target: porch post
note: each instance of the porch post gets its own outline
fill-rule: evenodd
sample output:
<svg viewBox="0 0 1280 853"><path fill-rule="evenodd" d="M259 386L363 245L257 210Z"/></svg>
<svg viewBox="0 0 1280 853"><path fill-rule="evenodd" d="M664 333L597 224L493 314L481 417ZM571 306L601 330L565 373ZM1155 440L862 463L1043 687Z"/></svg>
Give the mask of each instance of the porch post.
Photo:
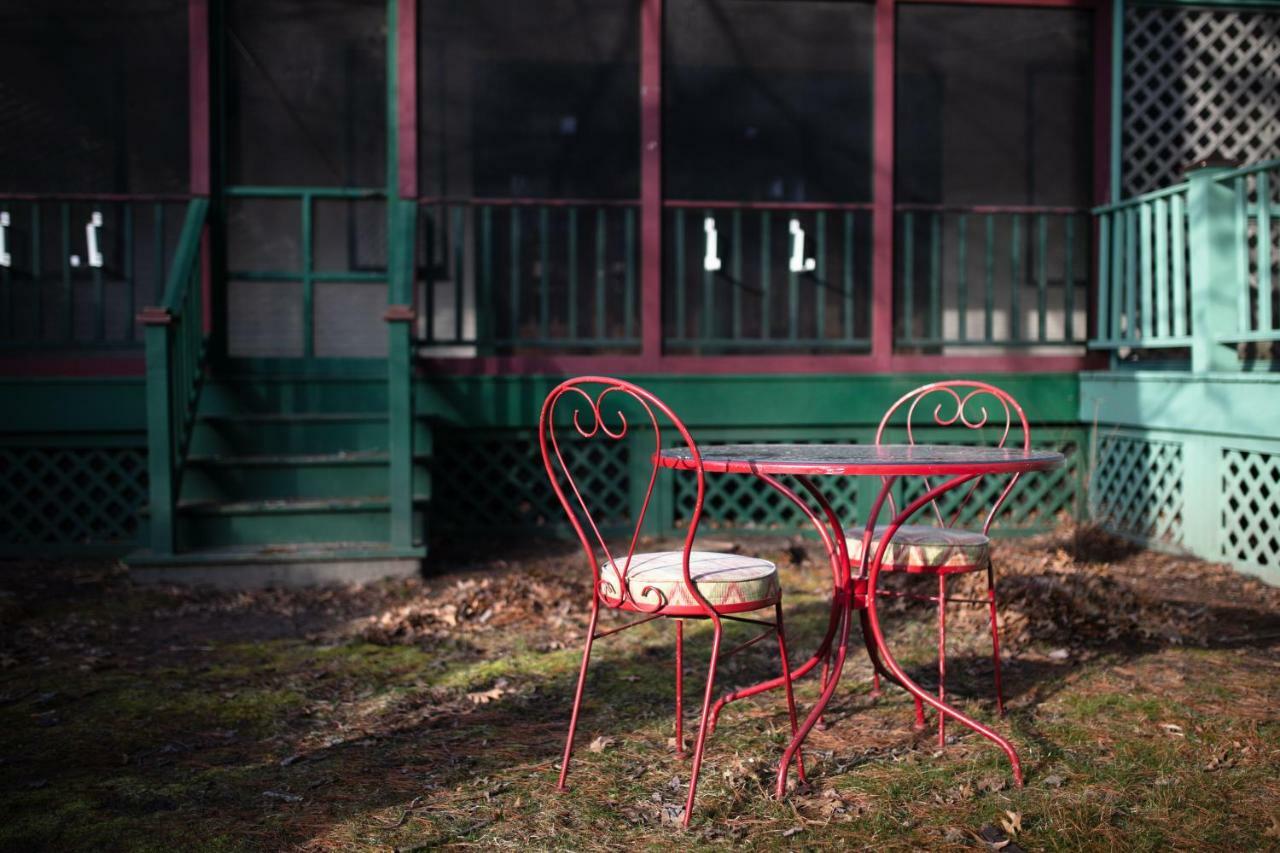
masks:
<svg viewBox="0 0 1280 853"><path fill-rule="evenodd" d="M1238 370L1239 362L1234 345L1219 344L1218 338L1232 333L1235 328L1237 300L1241 278L1248 270L1239 270L1236 258L1237 234L1233 207L1234 195L1231 187L1223 184L1217 178L1231 167L1220 162L1206 161L1190 169L1187 174L1189 181L1187 206L1191 288L1192 372Z"/></svg>
<svg viewBox="0 0 1280 853"><path fill-rule="evenodd" d="M893 355L894 219L895 75L895 46L896 0L877 0L874 55L873 128L873 238L872 265L871 356L876 369L888 371Z"/></svg>
<svg viewBox="0 0 1280 853"><path fill-rule="evenodd" d="M390 511L389 540L392 547L407 549L414 546L413 501L413 333L415 322L414 293L416 262L417 128L416 105L416 0L387 0L387 157L386 211L388 226L388 309L384 317L388 330L387 384L388 446L389 454L388 483Z"/></svg>
<svg viewBox="0 0 1280 853"><path fill-rule="evenodd" d="M642 0L640 28L641 65L640 70L640 151L641 209L640 213L641 273L641 359L647 367L654 367L662 355L662 99L661 93L663 0Z"/></svg>

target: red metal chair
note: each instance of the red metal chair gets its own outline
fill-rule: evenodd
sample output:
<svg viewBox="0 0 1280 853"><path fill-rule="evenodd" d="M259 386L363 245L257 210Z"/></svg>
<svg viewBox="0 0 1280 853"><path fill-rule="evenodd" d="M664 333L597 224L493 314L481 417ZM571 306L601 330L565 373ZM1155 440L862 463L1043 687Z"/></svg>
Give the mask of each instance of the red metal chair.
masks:
<svg viewBox="0 0 1280 853"><path fill-rule="evenodd" d="M976 478L962 491L948 518L936 500L930 504L938 526L911 524L901 526L884 554L882 570L937 577L937 595L923 595L879 590L878 595L896 595L937 602L939 634L938 697L945 700L945 610L948 603L986 604L989 608L997 711L1004 716L997 616L996 586L990 552L989 530L993 520L1019 477L1013 474L998 495L986 515L980 532L955 527L964 509L981 487L982 477ZM901 442L885 442L886 431L895 415L906 407L905 431L908 444L916 444L914 416L923 401L933 402L931 426L966 428L972 430L995 429L999 436L995 446L1003 448L1016 426L1022 429L1021 449L1030 450L1030 429L1021 407L1007 392L986 383L968 380L953 380L924 385L904 395L891 406L882 418L875 436L876 444ZM986 599L948 597L945 589L948 576L985 570L987 577ZM847 538L850 562L859 561L862 555L861 536ZM938 715L939 746L945 745L945 716ZM885 526L877 526L870 550L875 553ZM924 726L923 705L916 699L916 725ZM879 676L874 674L874 693L879 693ZM896 516L897 510L892 494L889 498L891 509ZM925 478L925 489L932 488Z"/></svg>
<svg viewBox="0 0 1280 853"><path fill-rule="evenodd" d="M565 788L593 642L654 619L667 618L675 620L676 752L684 758L683 715L683 624L685 619L707 619L713 626L712 650L683 819L688 826L703 758L724 620L764 626L766 631L724 653L725 658L773 634L777 639L792 733L796 731L797 721L787 656L777 568L769 561L736 555L692 550L703 507L705 475L700 454L688 430L671 409L644 388L615 378L588 376L568 380L551 391L542 408L539 433L542 456L551 484L584 548L593 574L593 592L589 624L557 788ZM622 559L616 559L593 518L587 499L567 464L556 430L557 420L579 439L626 440L630 426L623 411L613 404L638 405L652 432L654 455L663 448L662 421L673 427L692 457L697 486L695 505L682 550L635 553L644 515L652 497L658 471L655 457L640 513ZM601 608L639 614L641 618L604 630L596 629ZM743 615L773 607L774 621ZM572 403L572 415L557 408L566 401Z"/></svg>

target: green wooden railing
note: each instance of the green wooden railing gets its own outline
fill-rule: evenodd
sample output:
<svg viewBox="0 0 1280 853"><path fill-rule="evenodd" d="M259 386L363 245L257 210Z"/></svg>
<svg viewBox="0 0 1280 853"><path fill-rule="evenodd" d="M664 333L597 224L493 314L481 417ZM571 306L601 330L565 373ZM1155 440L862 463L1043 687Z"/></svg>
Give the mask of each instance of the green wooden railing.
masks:
<svg viewBox="0 0 1280 853"><path fill-rule="evenodd" d="M160 299L173 254L174 222L179 220L188 200L185 196L33 195L2 194L0 204L0 349L87 351L115 351L141 348L143 338L135 318L139 306Z"/></svg>
<svg viewBox="0 0 1280 853"><path fill-rule="evenodd" d="M671 350L705 354L762 351L867 351L870 347L870 205L711 202L674 200L666 202L665 236L671 247L664 283L664 345Z"/></svg>
<svg viewBox="0 0 1280 853"><path fill-rule="evenodd" d="M1136 348L1187 347L1191 345L1188 206L1189 182L1095 209L1098 231L1097 337L1089 343L1096 348Z"/></svg>
<svg viewBox="0 0 1280 853"><path fill-rule="evenodd" d="M204 376L209 336L206 324L204 274L202 246L209 206L207 198L190 200L161 304L143 309L140 315L145 331L150 509L150 543L153 551L164 555L175 551L174 514Z"/></svg>
<svg viewBox="0 0 1280 853"><path fill-rule="evenodd" d="M427 348L466 347L481 353L531 351L634 352L640 348L636 201L495 199L449 200L420 200L419 223L425 292L420 303L426 319L419 327L420 345Z"/></svg>
<svg viewBox="0 0 1280 853"><path fill-rule="evenodd" d="M1088 302L1090 236L1086 209L1066 207L986 205L898 205L898 273L895 293L898 347L997 347L1008 348L1081 345L1087 336L1086 310Z"/></svg>
<svg viewBox="0 0 1280 853"><path fill-rule="evenodd" d="M1279 159L1234 169L1211 164L1191 171L1186 182L1094 209L1098 231L1097 337L1089 342L1095 348L1135 351L1166 348L1190 348L1193 370L1237 369L1241 363L1237 345L1280 341L1280 246Z"/></svg>
<svg viewBox="0 0 1280 853"><path fill-rule="evenodd" d="M1280 158L1233 170L1217 177L1218 184L1231 188L1233 199L1234 245L1237 270L1236 293L1236 325L1234 329L1216 337L1220 343L1243 343L1280 340L1280 270L1276 270L1280 262Z"/></svg>

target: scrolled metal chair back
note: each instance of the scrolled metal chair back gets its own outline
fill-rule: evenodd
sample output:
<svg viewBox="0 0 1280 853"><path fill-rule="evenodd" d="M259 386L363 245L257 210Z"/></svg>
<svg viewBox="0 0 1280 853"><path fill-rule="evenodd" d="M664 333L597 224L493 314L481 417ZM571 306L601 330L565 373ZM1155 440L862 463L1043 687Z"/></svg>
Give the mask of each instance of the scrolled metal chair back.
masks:
<svg viewBox="0 0 1280 853"><path fill-rule="evenodd" d="M978 431L993 427L1000 435L995 447L1005 448L1013 431L1020 426L1022 433L1021 449L1028 451L1031 447L1030 428L1022 408L1014 398L1001 388L975 380L950 380L923 385L902 396L887 410L876 431L875 444L880 445L896 414L905 408L905 427L908 444L917 444L915 430L927 426L914 420L921 407L931 418L928 428L944 427L968 429ZM962 495L950 517L946 517L937 500L930 502L939 524L950 527L956 524L964 508L979 488L984 476L974 477ZM1021 475L1011 475L985 517L982 530L987 533L995 516ZM898 508L891 494L889 498L892 511L896 514ZM923 478L926 490L933 488L928 479Z"/></svg>
<svg viewBox="0 0 1280 853"><path fill-rule="evenodd" d="M653 495L659 468L657 455L663 448L662 421L666 422L678 435L690 453L690 464L681 467L696 476L696 500L683 547L684 581L689 594L711 616L714 610L692 583L689 566L690 556L705 497L705 472L699 450L685 425L666 404L645 389L621 379L586 375L565 381L550 392L543 405L540 418L539 439L544 465L553 489L585 551L593 574L593 587L596 600L616 609L628 605L637 610L657 613L668 604L657 588L645 586L638 596L633 595L628 581L632 560ZM652 464L642 503L623 559L619 561L603 535L576 476L566 461L556 429L557 415L565 405L573 404L572 413L563 431L586 440L626 441L633 426L620 407L612 407L610 399L615 395L635 401L643 412L652 433ZM602 569L598 553L603 553L609 570ZM642 467L632 464L633 472ZM560 413L562 423L567 414Z"/></svg>

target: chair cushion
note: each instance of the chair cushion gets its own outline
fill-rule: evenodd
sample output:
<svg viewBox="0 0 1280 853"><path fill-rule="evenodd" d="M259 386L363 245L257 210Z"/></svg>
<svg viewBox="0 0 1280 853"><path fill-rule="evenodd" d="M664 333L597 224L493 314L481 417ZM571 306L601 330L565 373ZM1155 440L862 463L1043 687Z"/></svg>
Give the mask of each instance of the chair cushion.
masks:
<svg viewBox="0 0 1280 853"><path fill-rule="evenodd" d="M990 561L989 538L979 532L921 525L904 525L898 529L885 552L881 569L934 574L961 573L985 569ZM856 563L862 558L862 536L851 536L846 539L851 563ZM873 557L888 526L877 526L870 551Z"/></svg>
<svg viewBox="0 0 1280 853"><path fill-rule="evenodd" d="M734 554L692 551L690 555L690 576L699 592L714 607L742 611L771 605L779 600L781 593L776 565L766 560ZM683 580L683 550L640 553L632 555L628 577L628 584L632 598L643 608L700 608L698 602L690 594ZM602 578L607 581L613 581L608 565L602 567Z"/></svg>

